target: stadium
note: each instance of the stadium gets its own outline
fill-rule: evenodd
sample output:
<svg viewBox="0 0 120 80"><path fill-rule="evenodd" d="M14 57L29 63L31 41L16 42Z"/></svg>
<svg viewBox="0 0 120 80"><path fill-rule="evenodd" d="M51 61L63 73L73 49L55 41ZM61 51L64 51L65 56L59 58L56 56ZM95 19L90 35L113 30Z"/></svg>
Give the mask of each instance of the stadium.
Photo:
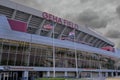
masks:
<svg viewBox="0 0 120 80"><path fill-rule="evenodd" d="M115 64L119 61L120 56L120 52L119 50L114 48L114 43L110 41L96 32L91 29L87 27L81 27L81 25L76 24L70 21L61 18L46 12L42 12L29 7L24 6L14 2L7 0L0 0L0 54L0 80L17 80L21 78L24 78L24 80L28 80L32 76L36 78L40 77L67 77L71 78L78 77L76 78L87 77L100 77L119 76L120 74L119 66Z"/></svg>

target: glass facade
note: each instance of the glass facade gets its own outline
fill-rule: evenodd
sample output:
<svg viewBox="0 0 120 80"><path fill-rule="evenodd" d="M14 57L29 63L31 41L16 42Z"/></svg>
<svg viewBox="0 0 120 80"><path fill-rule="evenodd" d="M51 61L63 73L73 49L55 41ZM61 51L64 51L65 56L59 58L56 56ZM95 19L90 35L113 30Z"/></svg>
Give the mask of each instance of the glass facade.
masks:
<svg viewBox="0 0 120 80"><path fill-rule="evenodd" d="M54 47L55 51L54 56L55 54L55 59L53 59L53 46L44 45L31 43L23 41L19 41L4 39L1 38L0 41L0 64L3 65L20 66L24 66L45 67L53 67L53 62L55 62L55 67L73 68L81 68L98 69L114 69L114 65L115 61L112 59L108 57L103 56L95 53L91 53L78 50L65 48L58 47ZM76 53L77 57L75 55ZM56 61L53 61L54 60Z"/></svg>

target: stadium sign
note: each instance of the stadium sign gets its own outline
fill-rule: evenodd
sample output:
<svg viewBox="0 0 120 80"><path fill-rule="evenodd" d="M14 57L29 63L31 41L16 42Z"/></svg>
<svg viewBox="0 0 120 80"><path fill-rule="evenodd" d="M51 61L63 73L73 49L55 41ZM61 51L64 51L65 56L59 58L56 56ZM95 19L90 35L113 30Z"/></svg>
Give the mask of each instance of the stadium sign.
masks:
<svg viewBox="0 0 120 80"><path fill-rule="evenodd" d="M48 20L50 20L58 23L61 24L68 26L72 28L78 29L78 25L73 23L72 22L58 17L48 13L44 12L42 13L42 17Z"/></svg>

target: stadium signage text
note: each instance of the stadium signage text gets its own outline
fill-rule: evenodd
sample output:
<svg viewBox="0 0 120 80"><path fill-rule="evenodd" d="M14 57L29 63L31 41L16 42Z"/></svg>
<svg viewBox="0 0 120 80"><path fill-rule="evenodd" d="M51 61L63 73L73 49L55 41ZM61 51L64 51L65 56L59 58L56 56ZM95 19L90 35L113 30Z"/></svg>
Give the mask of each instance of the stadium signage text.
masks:
<svg viewBox="0 0 120 80"><path fill-rule="evenodd" d="M78 25L73 23L69 21L58 17L48 13L44 12L42 13L42 17L48 20L50 20L58 23L61 24L68 26L72 28L78 29Z"/></svg>

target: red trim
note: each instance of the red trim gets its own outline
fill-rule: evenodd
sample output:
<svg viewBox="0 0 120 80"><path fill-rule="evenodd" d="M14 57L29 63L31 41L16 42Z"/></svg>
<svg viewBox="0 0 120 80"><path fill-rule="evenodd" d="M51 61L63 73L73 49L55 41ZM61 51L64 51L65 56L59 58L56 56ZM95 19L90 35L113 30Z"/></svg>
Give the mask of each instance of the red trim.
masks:
<svg viewBox="0 0 120 80"><path fill-rule="evenodd" d="M101 49L114 52L114 48L110 46L104 46L106 47L102 47Z"/></svg>

